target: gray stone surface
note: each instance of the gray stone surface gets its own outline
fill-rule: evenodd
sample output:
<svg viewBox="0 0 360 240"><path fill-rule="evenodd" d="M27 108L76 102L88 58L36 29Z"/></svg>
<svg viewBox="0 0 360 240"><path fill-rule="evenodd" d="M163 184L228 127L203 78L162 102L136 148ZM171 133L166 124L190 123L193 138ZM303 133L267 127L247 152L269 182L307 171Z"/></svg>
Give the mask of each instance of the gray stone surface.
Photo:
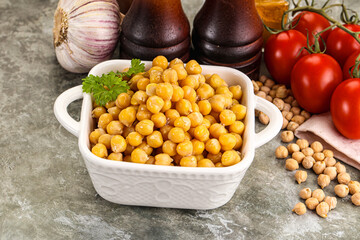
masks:
<svg viewBox="0 0 360 240"><path fill-rule="evenodd" d="M289 172L284 169L284 162L275 159L273 152L280 143L279 136L265 145L257 149L254 161L231 200L225 206L209 211L184 210L123 206L108 202L97 195L93 187L77 146L77 139L63 128L57 121L53 113L53 104L57 96L69 88L80 84L84 74L72 74L61 68L56 60L52 44L52 36L53 14L57 4L56 0L0 0L0 130L0 240L17 239L218 239L359 239L360 208L351 204L349 197L338 199L338 207L330 213L328 219L323 219L310 211L301 217L291 213L292 207L299 201L298 192L304 185L316 189L316 176L309 171L309 179L305 184L297 185L293 178L293 172ZM183 0L185 10L192 20L202 1ZM72 104L69 109L72 116L78 120L81 101ZM353 179L360 180L360 172L352 167L346 166ZM333 195L334 182L324 191L328 194ZM352 0L350 5L360 10L359 1Z"/></svg>

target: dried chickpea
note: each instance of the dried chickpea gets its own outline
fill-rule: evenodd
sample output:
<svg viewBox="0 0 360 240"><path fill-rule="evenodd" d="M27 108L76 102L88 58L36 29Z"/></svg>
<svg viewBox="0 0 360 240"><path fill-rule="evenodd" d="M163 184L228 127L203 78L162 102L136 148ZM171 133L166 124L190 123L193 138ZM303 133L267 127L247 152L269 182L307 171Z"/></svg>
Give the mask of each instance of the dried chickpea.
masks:
<svg viewBox="0 0 360 240"><path fill-rule="evenodd" d="M290 121L293 117L293 113L292 112L284 111L283 109L282 113L283 117L287 120Z"/></svg>
<svg viewBox="0 0 360 240"><path fill-rule="evenodd" d="M121 135L123 132L124 125L119 121L114 120L116 121L112 121L107 125L106 129L108 134L113 135Z"/></svg>
<svg viewBox="0 0 360 240"><path fill-rule="evenodd" d="M323 150L323 145L318 141L313 141L315 142L311 143L311 147L314 151L315 152L322 152Z"/></svg>
<svg viewBox="0 0 360 240"><path fill-rule="evenodd" d="M335 186L334 189L336 195L342 198L346 197L349 193L349 189L347 185L343 184L339 184Z"/></svg>
<svg viewBox="0 0 360 240"><path fill-rule="evenodd" d="M356 193L360 192L360 183L357 181L350 181L348 184L350 194L352 194L352 195Z"/></svg>
<svg viewBox="0 0 360 240"><path fill-rule="evenodd" d="M277 97L273 99L273 103L280 111L283 110L284 106L284 101L281 99Z"/></svg>
<svg viewBox="0 0 360 240"><path fill-rule="evenodd" d="M326 166L324 161L318 161L314 163L313 168L312 168L315 173L319 175L319 174L323 173L324 169L325 171Z"/></svg>
<svg viewBox="0 0 360 240"><path fill-rule="evenodd" d="M318 204L316 208L316 213L321 217L326 218L328 213L330 209L329 205L325 202L322 202Z"/></svg>
<svg viewBox="0 0 360 240"><path fill-rule="evenodd" d="M299 126L299 124L295 122L291 121L290 121L287 126L286 129L291 131L295 131Z"/></svg>
<svg viewBox="0 0 360 240"><path fill-rule="evenodd" d="M268 95L271 89L269 87L265 86L262 86L261 85L260 90L264 92Z"/></svg>
<svg viewBox="0 0 360 240"><path fill-rule="evenodd" d="M326 167L323 172L325 174L329 176L330 178L330 180L334 180L336 178L337 174L336 168L334 167Z"/></svg>
<svg viewBox="0 0 360 240"><path fill-rule="evenodd" d="M135 128L136 132L137 132L142 135L145 136L149 135L153 132L154 128L154 124L151 120L145 119L136 124Z"/></svg>
<svg viewBox="0 0 360 240"><path fill-rule="evenodd" d="M291 106L289 103L285 103L284 106L283 111L285 111L290 112ZM293 114L291 111L292 115L293 115Z"/></svg>
<svg viewBox="0 0 360 240"><path fill-rule="evenodd" d="M98 123L98 127L103 129L105 130L108 124L112 121L113 121L113 118L111 114L109 113L106 113L102 114L99 118Z"/></svg>
<svg viewBox="0 0 360 240"><path fill-rule="evenodd" d="M106 146L104 144L98 143L96 145L92 147L91 152L95 155L101 158L106 158L108 156L108 152Z"/></svg>
<svg viewBox="0 0 360 240"><path fill-rule="evenodd" d="M305 122L305 117L300 115L296 115L292 117L291 120L292 121L300 125Z"/></svg>
<svg viewBox="0 0 360 240"><path fill-rule="evenodd" d="M124 152L127 146L126 140L125 140L123 136L119 135L116 135L111 138L111 150L114 152Z"/></svg>
<svg viewBox="0 0 360 240"><path fill-rule="evenodd" d="M306 207L304 203L300 202L296 204L292 210L294 212L298 215L302 215L306 213Z"/></svg>
<svg viewBox="0 0 360 240"><path fill-rule="evenodd" d="M90 133L89 138L90 142L93 144L97 144L98 142L99 137L104 134L106 133L104 129L100 128L94 130Z"/></svg>
<svg viewBox="0 0 360 240"><path fill-rule="evenodd" d="M317 182L318 184L322 189L326 187L330 184L331 179L329 178L331 177L325 174L320 174L318 177Z"/></svg>
<svg viewBox="0 0 360 240"><path fill-rule="evenodd" d="M306 199L305 203L308 209L312 210L316 209L317 205L318 207L319 201L317 198L311 197L307 199Z"/></svg>
<svg viewBox="0 0 360 240"><path fill-rule="evenodd" d="M331 167L335 166L336 162L336 159L332 157L326 157L325 156L324 161L327 167Z"/></svg>
<svg viewBox="0 0 360 240"><path fill-rule="evenodd" d="M97 119L103 114L107 112L105 107L100 106L95 108L92 110L92 117Z"/></svg>
<svg viewBox="0 0 360 240"><path fill-rule="evenodd" d="M346 169L344 165L339 162L337 162L334 166L336 167L338 175L339 174L347 171L346 170Z"/></svg>
<svg viewBox="0 0 360 240"><path fill-rule="evenodd" d="M209 131L212 137L217 138L217 139L222 135L227 133L227 131L225 127L219 123L215 123L210 126Z"/></svg>
<svg viewBox="0 0 360 240"><path fill-rule="evenodd" d="M119 161L123 161L123 157L122 153L110 153L108 157L107 158L108 160Z"/></svg>
<svg viewBox="0 0 360 240"><path fill-rule="evenodd" d="M240 85L236 85L234 86L230 86L229 89L233 95L233 98L239 101L241 100L242 96L242 90Z"/></svg>
<svg viewBox="0 0 360 240"><path fill-rule="evenodd" d="M325 197L325 194L323 190L321 189L317 189L312 192L312 197L316 198L319 202L323 201Z"/></svg>
<svg viewBox="0 0 360 240"><path fill-rule="evenodd" d="M237 105L233 105L230 109L232 111L233 111L236 116L236 120L239 121L244 119L246 115L246 110L247 110L246 106L245 106L241 104L235 104Z"/></svg>
<svg viewBox="0 0 360 240"><path fill-rule="evenodd" d="M198 102L198 105L200 113L205 116L206 115L208 115L211 111L211 105L209 101L207 100L202 100Z"/></svg>
<svg viewBox="0 0 360 240"><path fill-rule="evenodd" d="M312 193L310 188L305 188L301 190L299 194L300 198L304 199L305 200L309 198L310 198Z"/></svg>
<svg viewBox="0 0 360 240"><path fill-rule="evenodd" d="M225 166L230 166L234 165L239 162L241 161L241 159L238 153L234 150L228 150L230 151L226 151L222 154L221 161L222 165Z"/></svg>
<svg viewBox="0 0 360 240"><path fill-rule="evenodd" d="M198 161L197 164L198 167L215 167L214 163L212 161L208 159L202 159Z"/></svg>
<svg viewBox="0 0 360 240"><path fill-rule="evenodd" d="M293 152L295 153L291 153L293 154L291 155L293 159L295 159L298 163L302 163L302 162L306 156L301 152Z"/></svg>
<svg viewBox="0 0 360 240"><path fill-rule="evenodd" d="M311 117L311 114L305 110L302 110L300 114L302 116L307 120L308 119Z"/></svg>
<svg viewBox="0 0 360 240"><path fill-rule="evenodd" d="M281 134L281 141L288 143L289 142L293 141L294 137L294 133L291 131L282 131Z"/></svg>
<svg viewBox="0 0 360 240"><path fill-rule="evenodd" d="M301 152L306 156L313 156L314 152L314 150L312 148L308 147L301 150Z"/></svg>
<svg viewBox="0 0 360 240"><path fill-rule="evenodd" d="M178 127L175 127L171 129L168 134L168 139L175 143L180 143L184 141L185 137L185 133L183 129Z"/></svg>
<svg viewBox="0 0 360 240"><path fill-rule="evenodd" d="M154 148L158 148L162 146L163 142L162 133L161 135L160 131L153 131L151 134L146 137L147 144L151 147Z"/></svg>
<svg viewBox="0 0 360 240"><path fill-rule="evenodd" d="M202 71L202 69L198 62L195 60L191 60L186 64L185 68L188 74L200 74Z"/></svg>
<svg viewBox="0 0 360 240"><path fill-rule="evenodd" d="M176 109L180 115L185 116L189 115L192 111L192 106L190 101L186 99L181 99L177 102L176 103Z"/></svg>
<svg viewBox="0 0 360 240"><path fill-rule="evenodd" d="M306 181L307 177L307 172L302 170L297 170L299 171L296 171L295 175L295 179L298 183L299 184Z"/></svg>
<svg viewBox="0 0 360 240"><path fill-rule="evenodd" d="M197 160L195 156L189 156L181 158L179 165L183 167L197 167Z"/></svg>
<svg viewBox="0 0 360 240"><path fill-rule="evenodd" d="M158 154L155 156L155 160L154 164L156 165L160 165L169 166L172 162L173 160L168 154L164 153L160 153L162 154Z"/></svg>
<svg viewBox="0 0 360 240"><path fill-rule="evenodd" d="M295 159L289 158L287 160L286 158L285 167L286 169L290 171L293 171L299 168L299 164L298 163Z"/></svg>
<svg viewBox="0 0 360 240"><path fill-rule="evenodd" d="M199 155L204 156L202 155L204 150L205 150L205 143L196 139L192 139L191 142L193 146L193 150L192 154L195 155Z"/></svg>
<svg viewBox="0 0 360 240"><path fill-rule="evenodd" d="M131 134L130 132L126 138L127 143L130 144L130 145L135 147L140 145L141 144L143 140L143 136L141 135L137 132L131 132Z"/></svg>
<svg viewBox="0 0 360 240"><path fill-rule="evenodd" d="M315 161L311 156L307 156L303 158L302 162L301 162L303 167L306 169L311 169L313 166L315 162Z"/></svg>
<svg viewBox="0 0 360 240"><path fill-rule="evenodd" d="M177 118L176 118L174 122L174 126L177 127L182 128L185 132L189 130L191 126L191 121L188 117L182 116Z"/></svg>
<svg viewBox="0 0 360 240"><path fill-rule="evenodd" d="M333 151L326 149L322 151L324 152L322 153L326 156L325 157L333 158L334 156L334 155Z"/></svg>
<svg viewBox="0 0 360 240"><path fill-rule="evenodd" d="M296 142L296 143L300 148L301 150L305 148L309 147L309 142L305 139L298 139Z"/></svg>
<svg viewBox="0 0 360 240"><path fill-rule="evenodd" d="M339 173L337 176L337 179L340 184L348 184L350 182L351 178L349 174L345 172L341 172L343 173Z"/></svg>
<svg viewBox="0 0 360 240"><path fill-rule="evenodd" d="M264 125L265 125L269 124L270 120L270 119L265 113L261 112L260 112L258 117L260 122Z"/></svg>
<svg viewBox="0 0 360 240"><path fill-rule="evenodd" d="M193 112L189 114L188 117L190 119L191 123L191 127L196 127L200 125L201 125L202 121L203 121L203 117L201 113L199 112Z"/></svg>
<svg viewBox="0 0 360 240"><path fill-rule="evenodd" d="M291 104L292 105L292 109L291 107L290 111L293 112L294 115L299 115L301 112L300 108L296 106L294 106L294 102L297 103L295 99Z"/></svg>
<svg viewBox="0 0 360 240"><path fill-rule="evenodd" d="M287 148L283 146L280 146L276 148L275 152L276 158L286 158L288 156L288 152Z"/></svg>
<svg viewBox="0 0 360 240"><path fill-rule="evenodd" d="M291 143L287 145L288 152L291 154L295 152L301 151L300 150L299 146L295 143Z"/></svg>
<svg viewBox="0 0 360 240"><path fill-rule="evenodd" d="M313 158L317 161L323 161L325 159L325 155L323 153L319 152L315 152L313 155Z"/></svg>
<svg viewBox="0 0 360 240"><path fill-rule="evenodd" d="M324 202L326 202L329 206L329 210L331 210L335 208L336 208L337 202L337 201L336 197L334 197L326 196L324 200Z"/></svg>
<svg viewBox="0 0 360 240"><path fill-rule="evenodd" d="M210 135L210 133L206 126L202 125L198 125L200 126L195 127L194 132L193 134L195 138L203 142L207 141L209 139Z"/></svg>
<svg viewBox="0 0 360 240"><path fill-rule="evenodd" d="M140 148L136 148L136 150L135 148L131 154L131 161L135 163L140 163L144 164L148 159L149 158L147 153L142 149Z"/></svg>
<svg viewBox="0 0 360 240"><path fill-rule="evenodd" d="M213 96L209 99L209 101L211 105L212 111L217 112L219 113L223 111L225 107L226 100L224 96L220 94L217 94Z"/></svg>
<svg viewBox="0 0 360 240"><path fill-rule="evenodd" d="M351 198L352 203L357 206L360 206L360 193L355 193Z"/></svg>
<svg viewBox="0 0 360 240"><path fill-rule="evenodd" d="M160 55L156 57L155 57L152 62L152 66L158 66L165 70L168 66L169 63L168 62L167 58L161 55Z"/></svg>
<svg viewBox="0 0 360 240"><path fill-rule="evenodd" d="M265 92L260 90L261 91L256 92L256 94L255 95L264 99L266 99L266 93Z"/></svg>
<svg viewBox="0 0 360 240"><path fill-rule="evenodd" d="M178 75L176 71L173 69L169 68L164 70L161 76L161 80L166 83L177 84L178 82Z"/></svg>
<svg viewBox="0 0 360 240"><path fill-rule="evenodd" d="M282 99L287 97L288 95L288 89L283 85L279 86L276 90L276 97Z"/></svg>
<svg viewBox="0 0 360 240"><path fill-rule="evenodd" d="M287 119L283 117L283 123L281 129L286 129L289 122Z"/></svg>
<svg viewBox="0 0 360 240"><path fill-rule="evenodd" d="M131 106L122 110L119 115L119 121L123 124L128 127L131 126L136 119L136 113L137 113L136 109L132 106Z"/></svg>

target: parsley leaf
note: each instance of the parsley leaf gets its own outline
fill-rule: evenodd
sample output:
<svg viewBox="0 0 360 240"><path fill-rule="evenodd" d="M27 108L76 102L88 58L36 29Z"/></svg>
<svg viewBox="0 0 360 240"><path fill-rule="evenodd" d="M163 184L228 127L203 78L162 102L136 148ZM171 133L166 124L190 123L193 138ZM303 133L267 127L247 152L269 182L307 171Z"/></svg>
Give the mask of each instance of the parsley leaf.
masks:
<svg viewBox="0 0 360 240"><path fill-rule="evenodd" d="M126 92L130 88L128 82L121 79L124 77L130 77L134 74L140 73L145 70L144 62L143 64L139 59L131 59L131 66L127 72L120 72L114 73L113 71L107 74L102 74L102 77L98 76L90 75L83 79L82 78L83 84L83 92L89 93L93 95L96 104L103 106L110 101L114 101L120 93Z"/></svg>

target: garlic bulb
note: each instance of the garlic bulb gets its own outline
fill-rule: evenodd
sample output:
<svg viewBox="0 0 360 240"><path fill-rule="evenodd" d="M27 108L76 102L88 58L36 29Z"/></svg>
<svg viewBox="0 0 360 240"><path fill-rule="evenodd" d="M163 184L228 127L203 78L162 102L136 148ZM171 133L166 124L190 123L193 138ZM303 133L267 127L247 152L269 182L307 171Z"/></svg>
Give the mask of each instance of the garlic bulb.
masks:
<svg viewBox="0 0 360 240"><path fill-rule="evenodd" d="M57 59L61 66L70 72L79 73L83 73L87 72L94 66L100 62L107 60L111 57L117 45L120 31L120 27L123 16L120 12L117 0L60 0L54 16L53 40Z"/></svg>

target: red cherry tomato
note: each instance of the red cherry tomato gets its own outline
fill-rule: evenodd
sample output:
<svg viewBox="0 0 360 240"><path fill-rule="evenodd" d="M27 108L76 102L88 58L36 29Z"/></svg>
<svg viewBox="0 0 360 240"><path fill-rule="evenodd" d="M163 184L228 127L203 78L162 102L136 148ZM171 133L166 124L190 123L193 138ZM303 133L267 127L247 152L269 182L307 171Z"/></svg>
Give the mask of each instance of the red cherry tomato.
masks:
<svg viewBox="0 0 360 240"><path fill-rule="evenodd" d="M342 79L342 72L340 67L336 60L329 55L317 53L305 56L302 58L295 64L291 74L291 89L295 98L301 107L312 113L322 113L330 110L330 100L333 92L337 85L341 83Z"/></svg>
<svg viewBox="0 0 360 240"><path fill-rule="evenodd" d="M339 84L333 93L331 100L331 114L333 122L335 126L340 133L347 138L354 139L360 139L360 78L355 78L353 79L349 79Z"/></svg>
<svg viewBox="0 0 360 240"><path fill-rule="evenodd" d="M300 49L307 46L307 42L306 38L303 34L298 31L294 30L288 30L286 31L272 35L269 37L264 48L264 60L268 70L274 80L278 83L290 85L290 79L291 71L295 63L302 57L307 54L306 50L302 50Z"/></svg>
<svg viewBox="0 0 360 240"><path fill-rule="evenodd" d="M293 29L297 30L304 34L304 35L309 37L309 41L311 45L314 44L315 39L314 36L317 33L325 29L330 26L330 24L328 20L319 14L313 12L303 11L305 12L301 12L295 16L293 21L292 24L294 27ZM325 31L320 36L325 42L327 38L330 31ZM324 48L323 43L321 39L319 39L319 42L322 49Z"/></svg>
<svg viewBox="0 0 360 240"><path fill-rule="evenodd" d="M342 68L347 58L354 52L360 50L360 43L356 41L356 39L352 37L352 36L341 29L339 28L334 28L329 34L326 42L326 46L327 48L326 53L330 55L336 59L339 63ZM343 26L350 30L356 32L360 31L360 27L359 25L351 24L346 24Z"/></svg>
<svg viewBox="0 0 360 240"><path fill-rule="evenodd" d="M343 67L343 79L349 79L353 77L351 76L349 71L351 67L352 68L351 73L352 75L355 64L355 61L359 55L360 53L360 51L357 51L350 55L345 62L344 66ZM358 68L359 70L359 67Z"/></svg>

